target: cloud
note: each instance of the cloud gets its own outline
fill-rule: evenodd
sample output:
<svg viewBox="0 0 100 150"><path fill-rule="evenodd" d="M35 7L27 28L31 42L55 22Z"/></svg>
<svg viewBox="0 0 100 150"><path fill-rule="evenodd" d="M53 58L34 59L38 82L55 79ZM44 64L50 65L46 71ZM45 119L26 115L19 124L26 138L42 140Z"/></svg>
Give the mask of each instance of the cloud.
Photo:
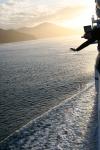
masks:
<svg viewBox="0 0 100 150"><path fill-rule="evenodd" d="M50 6L46 4L39 3L35 3L31 0L9 0L9 1L5 3L1 3L0 6L0 28L16 28L26 26L31 26L41 22L49 21L62 20L67 19L65 20L70 19L74 17L80 13L83 9L83 7L81 6L70 6L72 7L67 6L63 8L59 6L60 7L56 6L56 7L52 5Z"/></svg>
<svg viewBox="0 0 100 150"><path fill-rule="evenodd" d="M63 20L68 19L72 19L76 17L82 13L85 9L83 6L72 6L68 7L65 7L56 12L55 17L56 19Z"/></svg>

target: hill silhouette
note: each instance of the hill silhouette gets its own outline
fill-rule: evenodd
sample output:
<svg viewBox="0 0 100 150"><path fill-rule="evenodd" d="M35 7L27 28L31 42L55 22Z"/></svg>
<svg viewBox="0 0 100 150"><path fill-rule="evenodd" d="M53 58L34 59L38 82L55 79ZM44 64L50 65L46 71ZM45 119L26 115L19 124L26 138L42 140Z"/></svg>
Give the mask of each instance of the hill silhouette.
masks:
<svg viewBox="0 0 100 150"><path fill-rule="evenodd" d="M6 30L0 29L0 43L4 43L15 42L21 41L32 40L36 39L35 36L24 33L19 32L14 30Z"/></svg>
<svg viewBox="0 0 100 150"><path fill-rule="evenodd" d="M77 33L77 31L75 29L67 28L62 27L52 23L51 23L46 22L42 23L34 27L28 27L22 28L15 30L8 30L0 29L0 43L6 43L13 42L24 41L33 40L41 38L48 38L52 37L67 36L72 35Z"/></svg>
<svg viewBox="0 0 100 150"><path fill-rule="evenodd" d="M59 26L58 25L46 22L42 23L34 27L28 28L22 28L17 31L19 31L23 33L27 33L33 35L38 38L54 37L57 36L65 36L69 35L76 34L76 30L68 28L66 28Z"/></svg>

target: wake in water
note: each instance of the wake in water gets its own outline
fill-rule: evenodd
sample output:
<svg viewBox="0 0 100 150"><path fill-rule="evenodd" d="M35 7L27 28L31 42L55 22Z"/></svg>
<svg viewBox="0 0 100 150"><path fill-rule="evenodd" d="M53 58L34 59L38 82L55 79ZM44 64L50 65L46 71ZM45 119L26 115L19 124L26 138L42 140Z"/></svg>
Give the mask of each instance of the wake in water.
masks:
<svg viewBox="0 0 100 150"><path fill-rule="evenodd" d="M16 131L16 132L1 143L0 148L1 150L5 150L5 148L16 150L22 149L29 150L27 149L33 150L31 149L38 150L36 149L50 150L55 149L60 150L73 149L78 150L83 149L87 150L89 149L93 150L96 149L96 138L96 133L95 133L97 125L96 103L95 99L94 88L94 83L89 83L91 84L87 85L85 89L72 97L66 100L58 106L57 106L43 115L32 121L18 131Z"/></svg>

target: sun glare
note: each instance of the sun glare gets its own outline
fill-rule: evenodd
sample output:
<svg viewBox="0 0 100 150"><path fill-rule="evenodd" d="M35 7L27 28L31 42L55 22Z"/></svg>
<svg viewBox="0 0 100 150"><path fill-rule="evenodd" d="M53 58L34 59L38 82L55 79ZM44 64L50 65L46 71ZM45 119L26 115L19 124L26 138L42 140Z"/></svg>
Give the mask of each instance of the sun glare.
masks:
<svg viewBox="0 0 100 150"><path fill-rule="evenodd" d="M81 15L73 19L68 21L69 20L65 21L67 20L63 21L62 25L66 27L69 26L73 28L77 28L87 24L91 24L91 17L85 16L86 15Z"/></svg>
<svg viewBox="0 0 100 150"><path fill-rule="evenodd" d="M94 14L95 14L94 10L96 10L94 8L90 8L88 9L87 9L82 13L78 16L77 16L73 19L68 20L64 20L62 23L63 26L68 27L75 28L79 28L86 25L91 25L91 19Z"/></svg>

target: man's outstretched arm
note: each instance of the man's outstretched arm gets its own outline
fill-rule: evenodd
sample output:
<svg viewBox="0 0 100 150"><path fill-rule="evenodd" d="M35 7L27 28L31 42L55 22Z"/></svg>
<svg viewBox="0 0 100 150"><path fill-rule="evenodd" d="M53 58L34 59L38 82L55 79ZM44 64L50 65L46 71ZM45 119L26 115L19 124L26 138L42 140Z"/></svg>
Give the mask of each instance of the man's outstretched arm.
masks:
<svg viewBox="0 0 100 150"><path fill-rule="evenodd" d="M76 49L74 48L69 48L73 51L79 51L91 44L95 42L95 40L94 39L90 39L88 40L82 44L77 48Z"/></svg>

